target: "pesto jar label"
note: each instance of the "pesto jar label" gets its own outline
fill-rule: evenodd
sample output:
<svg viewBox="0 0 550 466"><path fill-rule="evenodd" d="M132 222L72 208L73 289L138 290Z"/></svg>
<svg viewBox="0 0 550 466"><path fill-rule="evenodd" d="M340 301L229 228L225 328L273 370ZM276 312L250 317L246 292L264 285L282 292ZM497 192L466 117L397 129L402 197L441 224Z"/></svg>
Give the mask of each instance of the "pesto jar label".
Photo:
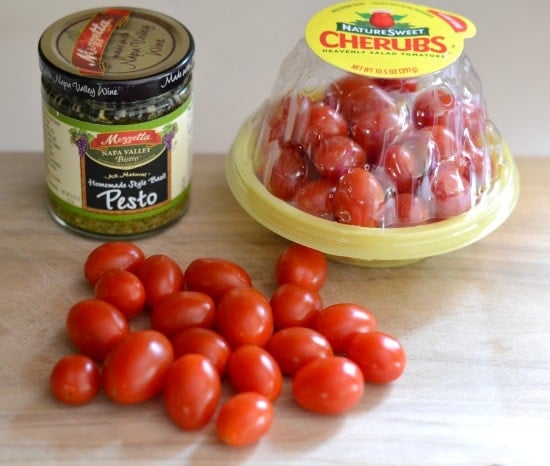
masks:
<svg viewBox="0 0 550 466"><path fill-rule="evenodd" d="M44 113L44 130L47 185L51 195L68 210L91 219L128 220L145 219L182 202L182 196L187 196L191 173L191 137L192 107L189 100L175 111L160 118L133 125L98 125L67 117L46 104Z"/></svg>

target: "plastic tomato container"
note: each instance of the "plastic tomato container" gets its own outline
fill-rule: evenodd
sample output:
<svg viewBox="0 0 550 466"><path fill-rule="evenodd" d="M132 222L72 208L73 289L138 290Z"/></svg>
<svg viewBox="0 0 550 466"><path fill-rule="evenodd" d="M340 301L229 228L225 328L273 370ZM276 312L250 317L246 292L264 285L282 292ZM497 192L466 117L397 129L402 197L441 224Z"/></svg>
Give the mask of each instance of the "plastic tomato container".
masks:
<svg viewBox="0 0 550 466"><path fill-rule="evenodd" d="M226 160L227 181L237 201L257 221L284 238L319 250L340 261L369 266L400 265L459 249L481 239L500 226L515 208L519 193L519 176L511 153L487 114L479 78L463 49L464 39L475 35L475 26L465 18L449 12L401 2L392 2L391 9L379 8L379 1L337 3L311 17L304 35L282 64L271 96L242 124Z"/></svg>

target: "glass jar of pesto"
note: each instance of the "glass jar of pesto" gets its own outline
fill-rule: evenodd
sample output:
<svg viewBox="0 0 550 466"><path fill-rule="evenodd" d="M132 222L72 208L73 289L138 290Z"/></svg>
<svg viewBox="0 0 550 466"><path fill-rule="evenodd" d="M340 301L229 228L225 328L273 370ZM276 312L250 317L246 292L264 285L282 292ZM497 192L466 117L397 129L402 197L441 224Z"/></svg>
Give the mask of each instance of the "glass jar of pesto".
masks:
<svg viewBox="0 0 550 466"><path fill-rule="evenodd" d="M191 141L192 135L192 111L191 94L194 42L190 32L179 22L163 14L143 9L107 8L83 11L58 20L46 29L39 40L39 58L42 77L44 150L46 163L46 182L51 213L57 221L72 230L99 237L128 237L150 233L179 219L188 208L192 163Z"/></svg>

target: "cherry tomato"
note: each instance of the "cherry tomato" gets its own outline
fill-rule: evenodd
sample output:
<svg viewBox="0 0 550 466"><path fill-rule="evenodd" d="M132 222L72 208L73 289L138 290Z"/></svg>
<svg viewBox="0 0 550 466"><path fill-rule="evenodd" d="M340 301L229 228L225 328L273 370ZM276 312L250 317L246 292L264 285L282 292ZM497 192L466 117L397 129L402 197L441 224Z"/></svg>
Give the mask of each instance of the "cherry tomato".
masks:
<svg viewBox="0 0 550 466"><path fill-rule="evenodd" d="M358 85L354 88L350 87L348 94L342 101L340 110L344 117L351 126L360 116L369 113L376 113L380 115L386 112L390 113L396 106L396 102L389 93L374 84L374 81L370 80Z"/></svg>
<svg viewBox="0 0 550 466"><path fill-rule="evenodd" d="M140 279L134 273L121 269L116 269L107 272L102 275L96 283L94 290L96 299L100 299L108 302L117 307L127 319L133 318L144 309L146 297L145 293L145 289Z"/></svg>
<svg viewBox="0 0 550 466"><path fill-rule="evenodd" d="M289 200L294 196L299 188L305 184L308 174L308 166L306 162L306 153L297 145L293 143L287 143L278 149L277 157L275 158L270 171L266 171L264 184L271 194L283 200Z"/></svg>
<svg viewBox="0 0 550 466"><path fill-rule="evenodd" d="M291 282L280 285L275 291L270 299L270 303L272 310L275 328L279 329L288 327L301 326L310 326L313 322L317 314L321 309L323 304L322 299L318 292L310 287Z"/></svg>
<svg viewBox="0 0 550 466"><path fill-rule="evenodd" d="M427 172L434 157L435 144L430 135L415 131L388 147L384 154L381 164L384 168L385 172L389 178L394 184L398 192L414 192L420 184L422 180L422 176Z"/></svg>
<svg viewBox="0 0 550 466"><path fill-rule="evenodd" d="M114 241L101 244L91 251L86 260L84 266L84 275L87 281L93 285L95 284L102 274L110 270L117 269L124 269L136 274L145 258L144 252L135 244L123 241Z"/></svg>
<svg viewBox="0 0 550 466"><path fill-rule="evenodd" d="M421 197L410 193L396 193L396 209L397 221L393 226L412 226L427 223L431 217L430 207L428 202Z"/></svg>
<svg viewBox="0 0 550 466"><path fill-rule="evenodd" d="M363 374L365 381L377 384L385 384L393 381L400 377L404 370L406 363L406 355L403 347L399 341L391 335L378 331L357 334L352 337L348 346L348 357L356 363L360 368Z"/></svg>
<svg viewBox="0 0 550 466"><path fill-rule="evenodd" d="M320 140L312 151L311 159L318 172L327 180L335 182L344 174L354 167L363 167L366 163L366 157L365 152L360 145L348 136L339 135Z"/></svg>
<svg viewBox="0 0 550 466"><path fill-rule="evenodd" d="M457 107L456 99L452 91L445 86L438 85L436 86L431 86L421 92L417 97L413 105L412 114L413 123L416 128L422 128L436 125L440 125L450 127L453 125Z"/></svg>
<svg viewBox="0 0 550 466"><path fill-rule="evenodd" d="M280 395L282 387L282 375L278 364L271 354L263 348L255 345L247 344L239 347L231 354L228 364L228 374L232 384L238 392L254 392L259 393L272 401Z"/></svg>
<svg viewBox="0 0 550 466"><path fill-rule="evenodd" d="M327 278L328 268L325 255L319 251L313 249L299 244L291 244L278 256L275 268L277 284L281 285L287 283L297 283L310 288L316 291L320 290Z"/></svg>
<svg viewBox="0 0 550 466"><path fill-rule="evenodd" d="M310 328L302 327L288 327L275 332L266 346L266 350L270 353L277 362L283 374L292 376L302 367L316 359L328 357L333 355L333 351L327 339L318 332Z"/></svg>
<svg viewBox="0 0 550 466"><path fill-rule="evenodd" d="M334 194L333 203L334 214L338 222L348 224L369 227L378 227L382 219L384 210L385 192L380 182L375 175L367 170L360 168L356 168L341 177Z"/></svg>
<svg viewBox="0 0 550 466"><path fill-rule="evenodd" d="M333 221L332 202L332 198L336 185L322 178L309 181L299 188L290 202L297 208L312 215Z"/></svg>
<svg viewBox="0 0 550 466"><path fill-rule="evenodd" d="M449 218L460 214L470 209L472 205L472 194L470 182L463 176L460 166L452 159L439 163L434 174L432 182L432 189L434 196L434 208L435 216L439 218Z"/></svg>
<svg viewBox="0 0 550 466"><path fill-rule="evenodd" d="M234 287L241 286L252 286L252 281L247 271L237 264L229 260L217 258L200 258L192 261L187 267L184 274L184 281L187 288L192 291L196 291L208 294L213 300L217 302L225 292Z"/></svg>
<svg viewBox="0 0 550 466"><path fill-rule="evenodd" d="M50 377L50 388L53 395L58 400L68 404L79 405L89 402L99 391L101 378L99 369L95 362L90 358L84 355L74 354L62 358L56 363L51 372Z"/></svg>
<svg viewBox="0 0 550 466"><path fill-rule="evenodd" d="M231 352L230 346L225 339L218 333L210 329L199 327L192 327L179 331L172 339L175 359L186 354L201 354L207 357L212 363L221 376L225 374L227 365Z"/></svg>
<svg viewBox="0 0 550 466"><path fill-rule="evenodd" d="M277 141L281 144L294 141L301 141L304 137L309 119L310 110L312 103L311 99L300 94L292 93L284 96L278 104L271 109L267 118L269 129L267 136L267 141Z"/></svg>
<svg viewBox="0 0 550 466"><path fill-rule="evenodd" d="M436 160L439 162L449 159L459 154L458 142L453 130L446 126L440 125L430 126L420 130L433 140L436 150Z"/></svg>
<svg viewBox="0 0 550 466"><path fill-rule="evenodd" d="M373 331L376 327L377 323L374 314L367 308L357 304L344 302L330 305L326 307L317 315L313 325L314 329L326 337L335 353L345 353L351 336L356 333L363 333Z"/></svg>
<svg viewBox="0 0 550 466"><path fill-rule="evenodd" d="M273 333L273 317L271 307L266 297L259 291L252 287L235 287L226 292L219 301L217 308L216 321L218 329L233 349L245 344L265 345Z"/></svg>
<svg viewBox="0 0 550 466"><path fill-rule="evenodd" d="M170 418L181 428L187 430L195 430L201 428L212 418L221 396L221 383L219 374L208 358L198 354L188 354L177 359L170 368L164 385L163 394L165 408Z"/></svg>
<svg viewBox="0 0 550 466"><path fill-rule="evenodd" d="M232 446L243 446L252 444L258 442L269 430L273 422L274 416L274 411L272 402L262 395L254 392L243 392L232 397L223 404L219 412L216 422L216 430L218 438L225 443Z"/></svg>
<svg viewBox="0 0 550 466"><path fill-rule="evenodd" d="M309 148L315 147L321 140L334 136L346 136L349 134L347 122L341 114L333 108L321 102L316 102L311 105L306 133L303 140L297 140L296 142L304 147Z"/></svg>
<svg viewBox="0 0 550 466"><path fill-rule="evenodd" d="M383 102L379 107L375 107L356 116L351 124L351 133L354 139L365 151L367 162L372 165L378 164L382 153L387 146L391 144L394 140L406 130L408 126L408 115L406 106L400 106L393 102Z"/></svg>
<svg viewBox="0 0 550 466"><path fill-rule="evenodd" d="M364 392L364 381L362 373L359 367L349 359L341 356L332 356L314 360L297 371L292 379L292 387L294 398L299 405L308 410L323 414L340 414L350 409L359 402Z"/></svg>
<svg viewBox="0 0 550 466"><path fill-rule="evenodd" d="M144 285L146 293L146 302L149 307L154 308L163 298L172 293L183 289L184 285L184 278L183 273L179 265L170 257L166 255L158 254L146 258L139 270L138 275Z"/></svg>
<svg viewBox="0 0 550 466"><path fill-rule="evenodd" d="M155 330L138 330L127 336L109 353L104 362L102 376L103 387L107 396L116 402L123 404L133 404L148 400L159 394L163 387L169 370L173 362L173 351L171 343L166 336Z"/></svg>
<svg viewBox="0 0 550 466"><path fill-rule="evenodd" d="M163 298L158 304L154 306L150 315L152 328L161 332L170 338L181 330L191 327L200 327L209 328L213 326L215 318L215 304L212 298L207 294L194 291L184 290L182 291L176 291Z"/></svg>
<svg viewBox="0 0 550 466"><path fill-rule="evenodd" d="M342 77L332 82L328 87L325 93L324 102L336 110L341 111L344 104L349 98L349 97L356 89L373 89L375 85L374 79L362 75L352 74L347 74ZM369 90L365 91L365 93L369 93Z"/></svg>
<svg viewBox="0 0 550 466"><path fill-rule="evenodd" d="M81 301L72 306L67 315L66 322L66 327L69 338L78 350L84 354L96 360L102 361L113 348L125 337L130 333L128 321L118 309L108 302L92 298Z"/></svg>

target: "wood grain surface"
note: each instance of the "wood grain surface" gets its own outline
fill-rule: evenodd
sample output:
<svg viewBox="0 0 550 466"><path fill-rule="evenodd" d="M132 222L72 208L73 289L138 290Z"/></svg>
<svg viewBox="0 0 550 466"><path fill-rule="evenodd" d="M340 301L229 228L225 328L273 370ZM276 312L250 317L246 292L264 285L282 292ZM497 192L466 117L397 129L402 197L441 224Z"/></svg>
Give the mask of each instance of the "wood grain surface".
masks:
<svg viewBox="0 0 550 466"><path fill-rule="evenodd" d="M387 388L367 386L365 398L350 414L334 417L314 415L296 407L287 382L276 406L276 419L268 435L253 447L233 448L217 443L212 422L200 432L184 432L169 421L159 398L137 406L117 406L101 394L86 407L66 407L53 400L48 389L49 372L57 359L73 351L63 329L68 307L93 293L82 277L82 266L88 252L100 242L78 236L57 225L48 214L43 177L43 161L39 154L4 154L0 156L0 463L8 465L63 465L94 464L146 465L423 465L547 465L550 423L550 158L517 158L522 184L519 204L507 222L490 236L465 249L398 268L370 269L329 262L329 279L321 293L325 304L350 300L370 307L377 316L380 328L399 337L407 350L408 364L403 377ZM135 241L147 254L164 253L172 256L183 266L200 256L219 256L236 261L249 271L255 286L268 295L275 289L273 269L276 257L288 243L249 218L232 197L225 180L223 155L196 155L190 211L175 225L156 235ZM133 329L148 325L146 314L132 322Z"/></svg>

